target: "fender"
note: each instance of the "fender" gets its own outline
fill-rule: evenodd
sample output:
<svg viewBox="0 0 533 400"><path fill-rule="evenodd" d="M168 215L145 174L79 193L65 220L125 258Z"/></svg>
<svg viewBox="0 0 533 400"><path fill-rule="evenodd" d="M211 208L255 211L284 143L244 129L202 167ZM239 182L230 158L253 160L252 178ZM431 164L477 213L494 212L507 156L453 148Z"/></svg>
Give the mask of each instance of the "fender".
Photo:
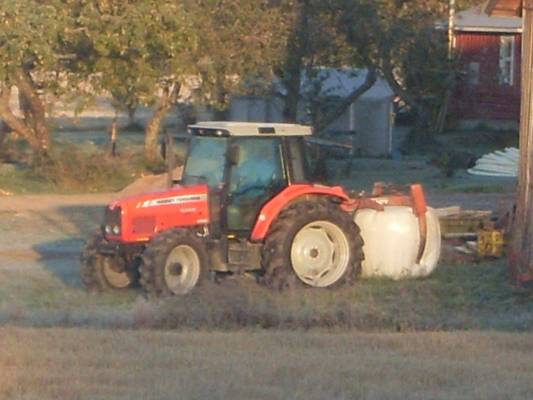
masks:
<svg viewBox="0 0 533 400"><path fill-rule="evenodd" d="M262 207L251 235L251 241L262 241L265 237L272 223L277 217L280 212L292 201L299 197L306 195L323 195L335 197L342 201L348 201L349 197L341 186L332 187L314 184L298 184L289 186L269 201Z"/></svg>

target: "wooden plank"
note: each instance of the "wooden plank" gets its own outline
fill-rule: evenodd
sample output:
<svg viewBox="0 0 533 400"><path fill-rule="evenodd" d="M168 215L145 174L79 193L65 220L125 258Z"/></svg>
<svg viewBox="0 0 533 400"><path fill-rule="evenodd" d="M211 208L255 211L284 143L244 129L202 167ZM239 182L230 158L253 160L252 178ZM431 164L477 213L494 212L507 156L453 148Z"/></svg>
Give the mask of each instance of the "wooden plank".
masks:
<svg viewBox="0 0 533 400"><path fill-rule="evenodd" d="M440 218L458 214L462 211L460 206L449 206L451 207L447 207L434 209L435 214Z"/></svg>

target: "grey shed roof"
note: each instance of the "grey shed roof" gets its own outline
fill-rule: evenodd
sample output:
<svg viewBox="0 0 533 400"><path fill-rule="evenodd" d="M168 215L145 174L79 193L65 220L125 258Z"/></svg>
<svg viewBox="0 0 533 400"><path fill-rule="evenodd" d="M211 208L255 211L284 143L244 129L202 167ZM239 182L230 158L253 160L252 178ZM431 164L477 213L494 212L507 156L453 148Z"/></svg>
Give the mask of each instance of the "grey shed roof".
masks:
<svg viewBox="0 0 533 400"><path fill-rule="evenodd" d="M331 96L346 97L355 89L362 85L365 81L367 69L337 68L320 68L316 73L315 79L321 80L321 95L326 96ZM393 99L394 93L384 78L378 76L373 86L361 96L361 99L372 100ZM312 84L312 81L308 79L307 74L303 71L302 78L301 89L302 93L310 93ZM274 86L279 93L286 94L286 89L280 84L279 80L274 82Z"/></svg>
<svg viewBox="0 0 533 400"><path fill-rule="evenodd" d="M522 19L518 17L489 16L487 12L488 1L482 3L482 4L456 14L455 25L455 31L473 32L504 33L522 33ZM438 28L445 29L447 28L447 22L441 21L437 25Z"/></svg>
<svg viewBox="0 0 533 400"><path fill-rule="evenodd" d="M323 80L323 95L327 95L343 97L349 96L353 90L359 87L365 82L367 71L366 69L334 68L324 68L318 72L318 77ZM370 99L374 100L394 98L394 93L386 81L382 78L378 76L375 82L370 89L361 96L362 99Z"/></svg>

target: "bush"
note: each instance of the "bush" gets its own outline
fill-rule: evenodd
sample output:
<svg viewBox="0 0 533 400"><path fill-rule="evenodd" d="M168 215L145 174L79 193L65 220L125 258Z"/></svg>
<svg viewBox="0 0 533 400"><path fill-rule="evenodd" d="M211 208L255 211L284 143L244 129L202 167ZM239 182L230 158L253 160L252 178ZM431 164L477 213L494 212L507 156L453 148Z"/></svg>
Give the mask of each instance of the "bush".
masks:
<svg viewBox="0 0 533 400"><path fill-rule="evenodd" d="M77 191L90 192L118 190L128 184L143 168L141 163L132 158L132 154L124 154L120 157L112 157L106 152L99 150L85 152L79 147L72 144L61 143L55 146L53 150L45 156L34 157L31 167L33 176L49 183L62 191Z"/></svg>

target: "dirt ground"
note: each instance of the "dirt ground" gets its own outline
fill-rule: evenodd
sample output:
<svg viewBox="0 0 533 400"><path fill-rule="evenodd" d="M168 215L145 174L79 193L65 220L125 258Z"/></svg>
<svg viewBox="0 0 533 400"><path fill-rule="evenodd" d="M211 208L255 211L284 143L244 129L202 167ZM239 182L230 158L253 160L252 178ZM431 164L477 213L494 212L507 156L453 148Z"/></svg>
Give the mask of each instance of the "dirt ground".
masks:
<svg viewBox="0 0 533 400"><path fill-rule="evenodd" d="M102 217L102 212L104 205L115 197L113 194L100 194L96 195L37 195L0 197L0 224L2 235L0 242L0 256L5 257L29 256L34 255L45 256L49 253L61 253L78 252L82 241L93 231L97 229Z"/></svg>

